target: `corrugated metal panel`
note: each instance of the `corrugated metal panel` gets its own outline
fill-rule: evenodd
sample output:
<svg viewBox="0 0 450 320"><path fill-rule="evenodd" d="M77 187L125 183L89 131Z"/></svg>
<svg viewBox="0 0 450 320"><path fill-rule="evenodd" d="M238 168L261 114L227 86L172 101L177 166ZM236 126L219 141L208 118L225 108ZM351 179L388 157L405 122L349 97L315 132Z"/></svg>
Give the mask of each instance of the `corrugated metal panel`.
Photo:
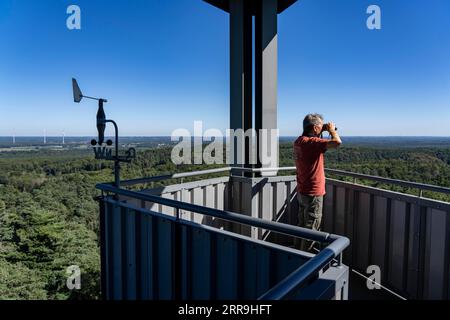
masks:
<svg viewBox="0 0 450 320"><path fill-rule="evenodd" d="M254 276L254 273L257 272L257 248L254 244L248 243L243 243L242 249L241 256L244 260L240 268L240 272L242 272L242 279L246 279L245 282L241 289L242 291L242 298L249 298L258 296L257 291L258 282L258 278Z"/></svg>
<svg viewBox="0 0 450 320"><path fill-rule="evenodd" d="M142 299L153 299L153 260L152 262L153 254L152 248L153 250L152 223L152 217L148 215L137 214L140 220L140 224L139 237L139 249L138 254L140 266L139 270L140 272L140 276L139 287L141 288L140 297Z"/></svg>
<svg viewBox="0 0 450 320"><path fill-rule="evenodd" d="M270 220L280 219L284 222L288 222L292 220L290 214L286 215L285 211L291 211L292 204L287 199L287 186L289 185L291 196L295 196L295 192L296 182L290 177L280 177L258 178L249 179L245 178L236 178L231 182L232 188L232 199L229 203L228 195L230 184L222 177L186 183L143 191L153 194L160 194L168 198L173 197L182 201L223 209L228 209L232 211ZM261 239L265 232L264 230L243 226L236 224L225 223L232 226L228 229L240 234L252 235L252 237ZM182 218L192 221L200 222L205 224L224 228L224 221L215 221L209 218L204 219L199 217L194 213L180 212ZM174 214L172 209L159 205L149 206L147 203L144 207L159 212L170 214ZM188 188L190 194L186 194L186 188ZM202 190L202 195L197 194ZM131 198L130 203L134 203ZM181 197L177 196L181 193Z"/></svg>
<svg viewBox="0 0 450 320"><path fill-rule="evenodd" d="M448 224L450 212L450 204L442 202L384 190L329 179L327 183L327 194L324 207L324 222L325 230L334 232L349 237L354 248L353 267L364 273L368 265L372 264L380 266L382 274L382 283L391 289L409 298L447 299L448 293L449 269L445 243L450 237ZM343 229L343 220L348 225ZM351 228L353 212L353 218L354 228Z"/></svg>
<svg viewBox="0 0 450 320"><path fill-rule="evenodd" d="M233 180L234 181L229 182L228 187L231 188L228 199L228 209L234 212L241 212L241 183L242 182ZM229 222L228 225L229 230L240 234L241 232L241 225L239 224Z"/></svg>
<svg viewBox="0 0 450 320"><path fill-rule="evenodd" d="M218 288L220 288L217 293L217 299L223 300L236 298L238 294L238 249L236 241L222 235L217 236L216 249L218 262L217 265L217 273L221 276L216 278Z"/></svg>
<svg viewBox="0 0 450 320"><path fill-rule="evenodd" d="M399 290L403 291L403 277L405 273L404 266L404 259L407 252L405 249L405 239L409 230L405 229L406 219L406 203L395 200L394 199L391 204L390 237L389 264L388 279L389 283Z"/></svg>
<svg viewBox="0 0 450 320"><path fill-rule="evenodd" d="M180 226L181 250L180 254L181 258L180 263L180 273L181 277L180 286L181 286L180 291L180 298L186 300L191 297L191 291L190 289L191 283L189 275L192 274L190 266L191 265L190 261L191 253L190 230L185 224Z"/></svg>
<svg viewBox="0 0 450 320"><path fill-rule="evenodd" d="M202 188L203 195L202 196L202 202L203 203L199 204L207 207L214 208L215 194L213 185L209 185ZM213 221L212 217L208 216L203 216L202 219L202 223L206 225L212 225Z"/></svg>
<svg viewBox="0 0 450 320"><path fill-rule="evenodd" d="M240 209L239 213L249 216L252 216L252 184L250 180L246 182L239 182L240 188ZM256 228L244 225L240 225L239 230L239 234L244 235L250 236L256 239L258 230Z"/></svg>
<svg viewBox="0 0 450 320"><path fill-rule="evenodd" d="M191 193L189 190L185 189L181 189L181 196L180 201L186 202L188 203L192 203L191 194ZM191 212L183 210L180 210L180 217L184 219L190 220L191 218Z"/></svg>
<svg viewBox="0 0 450 320"><path fill-rule="evenodd" d="M262 209L263 213L262 218L268 220L272 220L276 217L275 216L273 209L274 205L273 203L274 201L274 197L277 195L274 192L273 184L271 183L266 183L263 188L264 192L263 196L265 201L264 200L264 205Z"/></svg>
<svg viewBox="0 0 450 320"><path fill-rule="evenodd" d="M428 299L442 299L444 292L444 285L445 273L449 271L444 269L444 263L446 255L449 255L449 252L445 252L446 226L446 217L447 213L443 211L434 209L428 209L427 216L427 231L428 235L426 245L426 266L425 297Z"/></svg>
<svg viewBox="0 0 450 320"><path fill-rule="evenodd" d="M112 216L110 213L111 231L110 235L111 237L111 243L110 250L112 278L113 289L112 299L121 299L123 298L122 294L123 290L122 285L122 263L123 259L122 254L122 219L121 208L117 206L112 206Z"/></svg>
<svg viewBox="0 0 450 320"><path fill-rule="evenodd" d="M189 239L192 245L189 259L191 260L192 270L191 278L192 294L191 299L208 299L212 296L211 287L211 281L212 277L211 272L213 269L211 265L212 259L211 254L212 250L211 245L212 243L210 234L201 230L193 230L191 234L191 239Z"/></svg>
<svg viewBox="0 0 450 320"><path fill-rule="evenodd" d="M262 294L271 288L271 274L270 263L271 259L270 254L270 250L264 247L257 247L257 266L256 270L257 278L257 292L258 296Z"/></svg>
<svg viewBox="0 0 450 320"><path fill-rule="evenodd" d="M203 197L204 193L203 192L202 187L200 188L195 188L191 190L191 203L199 205L203 205ZM203 217L203 215L193 212L191 214L191 221L199 223L202 223Z"/></svg>
<svg viewBox="0 0 450 320"><path fill-rule="evenodd" d="M372 226L373 230L372 255L372 264L379 266L382 273L381 280L383 283L387 276L386 254L387 250L387 232L386 227L388 223L387 218L387 204L388 202L386 198L378 196L375 196L374 201L374 205L373 216L374 225ZM363 272L364 270L367 268L363 268Z"/></svg>
<svg viewBox="0 0 450 320"><path fill-rule="evenodd" d="M210 208L215 208L216 204L215 203L216 198L215 196L215 192L216 186L214 185L204 186L204 201L203 205Z"/></svg>
<svg viewBox="0 0 450 320"><path fill-rule="evenodd" d="M145 201L144 206L141 207L152 211L158 211L159 213L159 205L155 203L150 202L146 202Z"/></svg>
<svg viewBox="0 0 450 320"><path fill-rule="evenodd" d="M264 242L255 242L248 238L211 228L165 218L156 214L133 209L122 203L113 205L108 202L105 206L105 226L108 231L101 243L109 250L102 271L110 282L105 293L106 298L122 299L255 299L306 261L309 257L300 255L300 252Z"/></svg>
<svg viewBox="0 0 450 320"><path fill-rule="evenodd" d="M100 215L99 213L100 227L100 239L101 244L100 249L100 262L102 270L101 275L101 292L102 296L106 299L112 299L109 295L112 289L110 282L110 260L111 258L109 253L110 239L110 232L109 227L111 224L109 220L111 209L111 204L101 201L99 203Z"/></svg>
<svg viewBox="0 0 450 320"><path fill-rule="evenodd" d="M215 208L221 210L225 210L225 205L224 207L225 201L225 184L223 183L219 184L216 184L216 197Z"/></svg>
<svg viewBox="0 0 450 320"><path fill-rule="evenodd" d="M237 212L241 212L241 183L242 182L233 180L231 183L232 185L232 198L230 203L231 209L232 211Z"/></svg>
<svg viewBox="0 0 450 320"><path fill-rule="evenodd" d="M424 258L420 255L420 226L421 206L417 205L411 205L410 210L410 219L409 228L410 236L408 246L407 276L406 292L407 292L409 296L415 299L419 299L421 298L418 291L419 289L419 276L420 260Z"/></svg>
<svg viewBox="0 0 450 320"><path fill-rule="evenodd" d="M274 212L274 205L273 203L277 200L274 200L274 196L276 196L276 192L274 191L272 183L263 182L266 180L262 180L262 182L259 182L257 186L256 185L257 190L261 190L258 194L259 200L258 210L254 213L257 217L268 220L273 220L276 216ZM262 229L260 235L259 233L259 238L261 238L263 234L267 231Z"/></svg>
<svg viewBox="0 0 450 320"><path fill-rule="evenodd" d="M446 218L450 213L450 206L445 203L394 192L328 179L326 187L326 195L324 201L323 224L325 231L345 235L351 238L352 246L345 251L345 261L353 261L354 267L364 272L369 264L379 265L382 272L382 283L389 285L392 289L411 298L432 297L448 295L449 279L448 260L438 253L443 247L436 245L437 251L429 244L437 241L433 232L437 225L432 228L430 223L437 220L431 212L444 212ZM230 210L272 220L281 214L281 221L297 224L298 204L295 195L295 176L290 177L232 178L232 198L229 197L230 186L227 181L210 179L197 182L166 187L163 192L173 192L187 185L198 191L181 191L183 201ZM441 216L438 235L444 239L450 239L448 228ZM288 192L288 184L294 193L289 205L283 208ZM285 243L286 237L273 234L269 239L278 243ZM235 223L231 230L240 233L251 234ZM439 264L444 276L435 276L430 270L435 270ZM204 223L210 224L210 220L195 219ZM256 237L261 238L263 234L259 229ZM443 277L440 287L435 283ZM211 225L219 225L212 219Z"/></svg>
<svg viewBox="0 0 450 320"><path fill-rule="evenodd" d="M286 222L287 223L291 225L298 225L297 220L296 222L293 218L292 210L292 206L291 204L294 200L293 201L292 197L296 197L296 193L292 188L292 183L288 182L285 182L284 185L285 185L286 195L286 213L287 217Z"/></svg>
<svg viewBox="0 0 450 320"><path fill-rule="evenodd" d="M214 207L217 206L223 208L226 203L226 184L228 183L229 177L220 177L172 185L144 190L141 192L156 195L160 195L166 198L179 200L185 202ZM153 211L160 212L172 215L176 215L174 209L149 202L139 203L139 206ZM179 216L191 221L200 221L203 219L200 215L185 211L181 211ZM127 199L129 203L137 205L136 204L134 199ZM202 192L203 194L199 196L198 192Z"/></svg>
<svg viewBox="0 0 450 320"><path fill-rule="evenodd" d="M125 289L126 294L124 298L133 300L137 298L136 293L137 293L136 286L137 282L136 275L136 241L135 232L136 228L135 223L136 217L135 213L125 208L124 213L124 239L123 239L125 247L124 249L125 277L126 288Z"/></svg>
<svg viewBox="0 0 450 320"><path fill-rule="evenodd" d="M274 189L273 194L274 196L273 200L274 208L273 206L272 220L283 223L299 226L298 215L299 211L299 207L297 198L297 194L295 188L296 184L289 181L281 181L277 183L273 182L272 184ZM269 238L271 242L272 241L288 246L292 245L294 240L293 237L291 237L280 234L275 233Z"/></svg>
<svg viewBox="0 0 450 320"><path fill-rule="evenodd" d="M158 211L165 214L172 216L175 216L175 213L174 208L166 206L160 205ZM171 199L175 199L175 194L171 192L169 193L163 193L161 196L164 198Z"/></svg>
<svg viewBox="0 0 450 320"><path fill-rule="evenodd" d="M357 202L358 205L356 211L354 214L356 227L354 231L355 232L354 236L355 242L352 244L355 248L355 255L353 258L353 264L361 269L365 269L369 264L370 240L369 238L370 234L370 212L371 200L369 194L361 193L357 192L358 197Z"/></svg>
<svg viewBox="0 0 450 320"><path fill-rule="evenodd" d="M344 216L344 234L347 234L349 238L354 238L357 231L357 222L358 214L358 210L356 206L358 203L358 199L361 193L350 188L346 187L344 195ZM356 243L351 242L347 249L345 251L343 255L343 262L350 265L354 265L356 257L354 259L355 252L356 252L355 248Z"/></svg>
<svg viewBox="0 0 450 320"><path fill-rule="evenodd" d="M153 250L154 258L154 262L156 266L156 270L158 289L158 299L166 300L174 298L172 297L173 277L172 279L174 264L172 253L172 247L174 246L173 239L173 222L165 219L157 218L156 221L156 228L154 228L152 234L156 243Z"/></svg>
<svg viewBox="0 0 450 320"><path fill-rule="evenodd" d="M345 226L346 204L346 189L343 187L337 187L336 190L336 197L334 223L334 233L339 234L345 234Z"/></svg>
<svg viewBox="0 0 450 320"><path fill-rule="evenodd" d="M335 207L334 200L334 186L331 184L326 184L326 194L324 198L323 222L324 230L324 231L332 233L333 232L334 222L334 211Z"/></svg>
<svg viewBox="0 0 450 320"><path fill-rule="evenodd" d="M214 197L215 199L214 204L214 208L221 210L225 210L225 193L226 191L225 184L221 183L219 184L215 184L214 187ZM211 225L214 227L221 229L225 229L227 228L227 224L228 222L224 220L216 218L212 218L213 221Z"/></svg>
<svg viewBox="0 0 450 320"><path fill-rule="evenodd" d="M290 186L291 190L290 207L289 212L290 216L289 220L290 220L292 224L299 226L299 222L298 218L299 214L299 205L297 197L296 188L296 184L291 182Z"/></svg>

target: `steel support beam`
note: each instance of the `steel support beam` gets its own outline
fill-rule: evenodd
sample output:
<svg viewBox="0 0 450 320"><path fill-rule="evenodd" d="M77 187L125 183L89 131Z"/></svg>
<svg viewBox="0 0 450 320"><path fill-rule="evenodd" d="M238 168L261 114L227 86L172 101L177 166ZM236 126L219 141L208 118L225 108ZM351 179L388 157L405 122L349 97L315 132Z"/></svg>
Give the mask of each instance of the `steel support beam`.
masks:
<svg viewBox="0 0 450 320"><path fill-rule="evenodd" d="M271 135L277 133L277 55L278 48L277 35L277 0L261 0L255 18L255 119L255 128L258 135L258 159L261 162L261 156L266 155L271 159L271 163L259 163L259 167L268 168L274 168L278 167L278 134L275 139L271 139ZM267 176L277 175L277 171L267 171L260 174ZM260 131L261 129L266 129L265 134ZM265 140L262 134L266 135Z"/></svg>
<svg viewBox="0 0 450 320"><path fill-rule="evenodd" d="M230 129L235 130L243 129L245 131L252 128L252 17L248 2L240 0L230 0L229 4L230 18ZM230 148L234 148L231 163L231 167L239 167L248 166L249 160L249 141L244 135L232 139Z"/></svg>
<svg viewBox="0 0 450 320"><path fill-rule="evenodd" d="M278 49L277 28L277 15L295 2L295 0L204 0L207 2L229 13L230 17L230 130L242 130L240 135L233 134L229 136L231 158L229 160L231 167L243 167L250 168L257 160L256 167L263 168L278 168L279 156L277 117L277 53ZM253 61L255 62L255 122L253 123L253 114L252 69ZM255 16L255 39L254 46L255 56L253 60L252 39L253 27L252 16ZM277 174L277 170L266 170L259 173L263 176L273 176ZM247 131L247 135L241 134L252 128L256 130L256 141L253 142L252 135ZM255 142L255 149L251 144Z"/></svg>

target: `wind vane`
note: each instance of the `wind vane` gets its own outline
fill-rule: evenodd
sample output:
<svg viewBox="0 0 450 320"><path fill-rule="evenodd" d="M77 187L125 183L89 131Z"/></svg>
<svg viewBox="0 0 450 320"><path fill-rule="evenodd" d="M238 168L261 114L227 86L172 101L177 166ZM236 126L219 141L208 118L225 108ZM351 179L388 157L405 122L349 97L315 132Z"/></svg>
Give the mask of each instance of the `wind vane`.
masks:
<svg viewBox="0 0 450 320"><path fill-rule="evenodd" d="M93 147L96 159L110 160L115 162L114 170L115 182L115 187L120 187L120 162L129 162L136 157L136 152L134 148L130 148L122 155L119 154L118 127L115 121L110 119L107 119L104 111L103 104L107 102L107 100L102 98L97 98L83 95L75 78L72 78L72 82L74 102L79 103L84 98L86 98L98 101L97 122L98 140L92 139L91 144ZM113 155L111 149L104 146L106 123L112 123L115 130L115 154ZM105 145L110 146L113 144L112 140L107 140Z"/></svg>

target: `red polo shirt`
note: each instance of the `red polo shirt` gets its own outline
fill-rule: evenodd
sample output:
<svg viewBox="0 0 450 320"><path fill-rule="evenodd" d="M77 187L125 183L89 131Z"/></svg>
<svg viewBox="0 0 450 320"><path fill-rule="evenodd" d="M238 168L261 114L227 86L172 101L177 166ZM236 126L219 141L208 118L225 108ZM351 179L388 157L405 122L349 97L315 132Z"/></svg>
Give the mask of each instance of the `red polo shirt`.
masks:
<svg viewBox="0 0 450 320"><path fill-rule="evenodd" d="M297 192L301 194L320 196L325 195L325 184L324 161L324 153L326 152L328 140L315 137L300 136L294 143L294 155L297 172Z"/></svg>

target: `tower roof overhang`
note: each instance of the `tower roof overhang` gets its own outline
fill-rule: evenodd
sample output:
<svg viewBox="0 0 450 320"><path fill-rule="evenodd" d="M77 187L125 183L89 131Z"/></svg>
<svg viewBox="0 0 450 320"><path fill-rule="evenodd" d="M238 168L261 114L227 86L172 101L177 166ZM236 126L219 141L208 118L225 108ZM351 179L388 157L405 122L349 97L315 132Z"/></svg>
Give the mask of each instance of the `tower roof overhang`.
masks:
<svg viewBox="0 0 450 320"><path fill-rule="evenodd" d="M229 6L230 0L202 0L229 13ZM293 4L299 0L278 0L277 3L277 13L281 13L282 12ZM257 3L263 1L261 0L243 0L250 3L251 3L251 9L252 15L256 15L256 5Z"/></svg>

